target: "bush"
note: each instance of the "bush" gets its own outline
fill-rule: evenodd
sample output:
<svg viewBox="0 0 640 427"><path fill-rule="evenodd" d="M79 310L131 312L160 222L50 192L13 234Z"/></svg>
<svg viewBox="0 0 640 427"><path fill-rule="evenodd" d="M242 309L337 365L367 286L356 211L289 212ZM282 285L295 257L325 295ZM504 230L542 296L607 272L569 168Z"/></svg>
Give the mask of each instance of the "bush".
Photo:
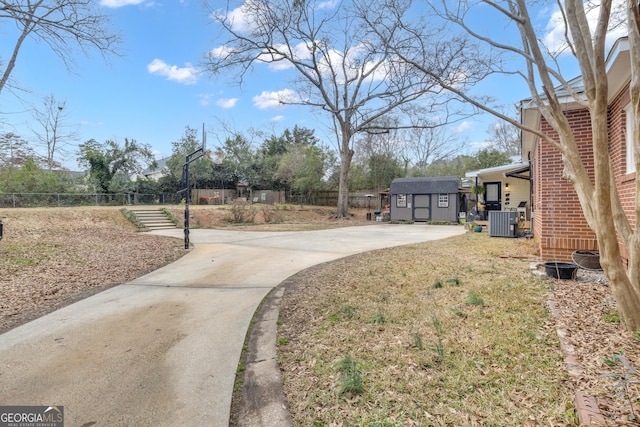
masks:
<svg viewBox="0 0 640 427"><path fill-rule="evenodd" d="M247 223L254 223L257 210L247 201L236 200L229 205L229 212L228 221L236 224Z"/></svg>

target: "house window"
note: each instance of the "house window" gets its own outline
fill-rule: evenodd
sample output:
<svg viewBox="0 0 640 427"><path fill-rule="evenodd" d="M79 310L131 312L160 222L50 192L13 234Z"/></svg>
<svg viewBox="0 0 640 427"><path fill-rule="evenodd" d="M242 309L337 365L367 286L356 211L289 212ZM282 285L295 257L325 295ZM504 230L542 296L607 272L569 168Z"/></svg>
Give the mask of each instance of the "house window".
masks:
<svg viewBox="0 0 640 427"><path fill-rule="evenodd" d="M625 107L626 119L626 173L631 173L636 172L634 155L633 132L634 119L631 104L630 104Z"/></svg>
<svg viewBox="0 0 640 427"><path fill-rule="evenodd" d="M449 195L447 194L439 194L438 199L438 207L443 208L448 208L449 206Z"/></svg>
<svg viewBox="0 0 640 427"><path fill-rule="evenodd" d="M407 204L407 198L406 194L397 194L396 199L396 206L399 208L406 208Z"/></svg>

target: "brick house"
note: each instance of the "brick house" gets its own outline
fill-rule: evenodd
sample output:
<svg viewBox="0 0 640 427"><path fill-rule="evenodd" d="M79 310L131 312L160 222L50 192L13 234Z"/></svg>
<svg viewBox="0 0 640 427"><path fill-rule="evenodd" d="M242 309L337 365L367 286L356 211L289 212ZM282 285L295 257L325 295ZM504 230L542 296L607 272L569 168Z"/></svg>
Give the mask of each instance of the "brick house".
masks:
<svg viewBox="0 0 640 427"><path fill-rule="evenodd" d="M530 165L532 180L532 228L543 260L571 260L571 253L576 250L598 250L596 238L586 222L573 186L563 177L562 155L549 144L531 133L523 132L522 141L522 159ZM629 106L629 86L630 78L629 43L627 38L620 38L613 46L607 59L607 72L609 80L609 107L608 112L609 144L616 185L631 224L635 227L634 208L636 195L635 184L636 173L633 158L632 144L627 143L627 137L631 138L631 133L627 128L627 115L631 113ZM593 180L593 153L591 143L591 125L589 112L577 104L569 94L565 91L566 114L572 127L576 133L580 154ZM522 124L538 129L550 136L557 135L535 107L530 98L520 102ZM580 94L583 87L582 79L578 77L568 83Z"/></svg>

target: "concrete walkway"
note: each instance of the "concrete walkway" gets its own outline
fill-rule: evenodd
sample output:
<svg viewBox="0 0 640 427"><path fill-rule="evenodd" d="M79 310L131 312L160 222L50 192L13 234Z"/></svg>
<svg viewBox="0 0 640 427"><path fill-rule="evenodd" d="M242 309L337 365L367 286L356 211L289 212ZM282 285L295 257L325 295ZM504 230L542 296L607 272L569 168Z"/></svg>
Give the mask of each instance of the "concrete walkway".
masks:
<svg viewBox="0 0 640 427"><path fill-rule="evenodd" d="M259 303L268 292L289 276L310 266L365 251L443 238L464 233L461 226L397 225L386 224L302 232L253 232L193 229L189 237L195 248L180 260L128 283L107 290L0 335L0 405L64 405L66 426L228 426L235 373L248 325ZM162 230L153 233L183 238L182 230Z"/></svg>

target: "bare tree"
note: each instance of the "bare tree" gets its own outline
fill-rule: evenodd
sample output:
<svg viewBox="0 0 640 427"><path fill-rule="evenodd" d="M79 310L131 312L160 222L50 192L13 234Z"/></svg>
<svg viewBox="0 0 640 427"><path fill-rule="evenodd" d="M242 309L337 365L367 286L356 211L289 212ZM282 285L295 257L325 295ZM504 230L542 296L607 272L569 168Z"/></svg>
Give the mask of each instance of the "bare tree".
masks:
<svg viewBox="0 0 640 427"><path fill-rule="evenodd" d="M521 146L520 129L510 122L499 119L487 127L487 133L493 148L497 149L509 156L514 156L521 153ZM504 113L512 118L512 121L517 121L514 114Z"/></svg>
<svg viewBox="0 0 640 427"><path fill-rule="evenodd" d="M103 55L117 53L116 48L121 38L111 30L109 18L99 12L95 1L89 0L0 0L0 23L7 23L17 28L18 32L15 41L11 42L13 46L11 54L8 59L0 61L0 94L9 83L11 74L16 65L19 54L26 39L31 38L38 42L48 45L53 52L69 67L73 64L73 53L76 48L86 51L93 49L97 50ZM10 45L7 39L2 40Z"/></svg>
<svg viewBox="0 0 640 427"><path fill-rule="evenodd" d="M387 16L386 10L379 8L379 2L338 2L286 0L247 0L236 8L228 5L227 10L217 10L212 7L211 14L226 38L221 46L210 51L205 62L205 69L214 74L225 72L236 77L240 84L256 66L269 67L274 70L293 71L295 90L282 90L277 101L282 104L301 105L317 109L327 114L332 121L340 156L339 196L336 217L348 217L348 178L354 152L353 137L360 133L384 133L389 129L380 126L380 119L392 114L400 117L404 109L411 106L414 112L430 117L440 126L460 114L461 105L453 106L451 92L444 91L438 81L398 61L398 55L387 48L386 43L394 39L397 24L394 18L399 13L406 13L411 6L410 1L397 1L392 16ZM449 38L431 25L430 44L424 48L429 50L434 61L431 65L439 77L453 84L454 79L463 84L457 76L469 72L469 67L458 59L458 52L467 41L465 37ZM373 34L367 22L375 22L386 28L383 35ZM397 128L408 127L408 123L400 123Z"/></svg>
<svg viewBox="0 0 640 427"><path fill-rule="evenodd" d="M457 154L461 151L461 146L457 140L447 127L417 127L406 132L405 138L412 142L406 144L406 150L413 162L414 167L423 169L431 164L451 157Z"/></svg>
<svg viewBox="0 0 640 427"><path fill-rule="evenodd" d="M415 21L405 20L402 28L405 44L399 48L387 44L407 64L439 82L445 88L457 94L477 107L505 121L546 141L561 153L564 164L564 177L573 184L586 219L597 238L603 268L609 280L627 328L632 331L640 329L640 228L632 225L624 212L621 200L617 192L608 143L608 83L606 55L606 37L612 26L627 19L630 50L630 66L631 72L630 93L633 116L633 149L636 167L640 167L640 19L637 0L625 0L619 3L624 8L616 9L612 0L602 0L596 9L593 3L576 0L553 2L559 9L565 37L563 49L557 49L545 44L543 35L535 28L530 10L531 2L520 0L461 2L443 2L432 3L432 11L473 37L493 55L496 60L486 63L486 74L497 73L521 77L531 92L531 100L542 116L557 133L557 137L552 137L537 128L527 126L492 107L490 103L466 93L464 89L443 80L431 69L430 64L419 51L429 37ZM587 168L578 151L577 137L564 112L563 101L568 97L589 111L591 117L594 179L590 179ZM506 41L481 29L474 28L471 19L475 7L480 7L484 17L483 21L504 22L517 30L520 37L519 42ZM560 53L570 54L580 67L584 90L578 93L562 73ZM627 269L623 264L619 243L625 247L629 256ZM635 218L640 218L640 198L636 197ZM513 60L514 68L505 68L507 55ZM413 55L406 55L406 44L414 45ZM640 193L640 174L636 174L636 194ZM495 13L498 17L489 17L488 13ZM475 51L467 55L478 55Z"/></svg>
<svg viewBox="0 0 640 427"><path fill-rule="evenodd" d="M32 114L35 121L40 127L37 129L31 129L40 144L47 148L46 161L48 169L50 171L59 164L56 161L56 156L64 152L64 146L70 142L78 139L77 129L67 123L69 114L66 108L67 103L66 100L57 100L52 93L43 99L43 110L35 109Z"/></svg>

